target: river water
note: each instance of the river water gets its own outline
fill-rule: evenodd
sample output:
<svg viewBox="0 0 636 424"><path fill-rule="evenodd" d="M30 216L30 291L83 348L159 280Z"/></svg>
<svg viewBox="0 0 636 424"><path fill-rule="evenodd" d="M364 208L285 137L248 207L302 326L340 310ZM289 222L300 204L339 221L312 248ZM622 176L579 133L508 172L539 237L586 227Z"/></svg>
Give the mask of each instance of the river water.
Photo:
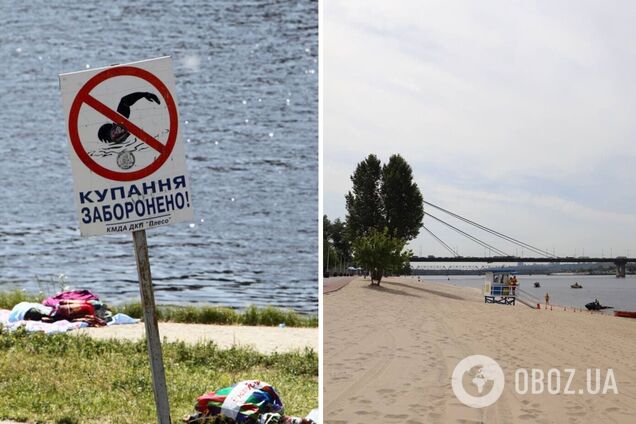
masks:
<svg viewBox="0 0 636 424"><path fill-rule="evenodd" d="M550 297L550 303L557 305L563 305L584 308L585 304L598 299L601 304L614 307L614 310L623 310L636 311L636 276L630 274L625 278L616 278L615 276L569 275L517 275L521 289L543 301L545 294L548 293ZM485 281L483 276L427 276L420 276L425 280L475 288L482 289ZM580 289L569 288L575 281L584 287ZM539 282L541 287L535 289L534 282ZM608 310L611 314L612 309Z"/></svg>
<svg viewBox="0 0 636 424"><path fill-rule="evenodd" d="M106 2L84 1L54 2L42 0L19 2L0 0L0 89L2 129L0 139L0 288L53 291L61 285L94 290L107 302L119 303L139 298L131 235L80 238L75 211L67 140L57 74L168 55L173 57L182 134L187 154L196 219L195 223L150 230L147 234L158 303L217 304L241 308L250 304L288 307L306 313L318 312L317 254L318 182L318 14L316 1L136 1Z"/></svg>

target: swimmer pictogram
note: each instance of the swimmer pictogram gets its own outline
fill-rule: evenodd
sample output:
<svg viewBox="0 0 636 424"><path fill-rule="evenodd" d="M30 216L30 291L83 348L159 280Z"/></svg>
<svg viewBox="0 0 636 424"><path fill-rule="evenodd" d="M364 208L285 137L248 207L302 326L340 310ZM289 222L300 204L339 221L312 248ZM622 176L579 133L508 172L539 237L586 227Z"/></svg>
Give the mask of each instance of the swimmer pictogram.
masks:
<svg viewBox="0 0 636 424"><path fill-rule="evenodd" d="M176 141L178 128L178 119L176 105L169 90L162 81L150 72L143 69L131 66L121 66L107 69L99 73L86 82L78 92L72 104L69 115L69 136L73 147L79 158L90 170L107 179L118 181L133 181L148 177L162 166L170 156ZM80 136L78 129L80 110L86 106L90 107L106 118L107 122L99 127L96 136L101 142L110 145L119 145L123 143L132 135L146 147L155 150L158 154L151 163L140 169L127 172L112 169L101 164L89 154ZM168 113L168 134L166 142L162 142L129 119L132 106L143 99L158 105L164 105ZM122 97L116 111L107 106L91 93L101 84L113 78L125 76L138 78L150 84L160 95L144 91L135 91ZM123 150L118 153L116 162L118 167L123 170L131 169L135 164L135 156L131 151Z"/></svg>

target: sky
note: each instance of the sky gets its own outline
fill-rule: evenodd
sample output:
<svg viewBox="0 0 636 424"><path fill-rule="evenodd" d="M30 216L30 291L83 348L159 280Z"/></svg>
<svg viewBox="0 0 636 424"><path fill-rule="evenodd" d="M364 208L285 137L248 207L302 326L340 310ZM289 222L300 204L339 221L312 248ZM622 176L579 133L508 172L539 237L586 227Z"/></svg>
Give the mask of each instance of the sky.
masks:
<svg viewBox="0 0 636 424"><path fill-rule="evenodd" d="M344 196L351 188L350 176L359 162L372 152L385 163L391 155L398 152L409 162L424 199L501 232L559 255L598 256L636 255L636 61L636 2L497 1L435 1L325 0L324 9L323 193L325 214L331 219L346 217ZM487 255L491 253L426 216L423 224L462 255ZM447 251L424 231L409 244L415 254L448 255ZM510 254L529 254L517 247L485 236L481 231L460 227ZM454 225L458 222L425 206L425 210Z"/></svg>

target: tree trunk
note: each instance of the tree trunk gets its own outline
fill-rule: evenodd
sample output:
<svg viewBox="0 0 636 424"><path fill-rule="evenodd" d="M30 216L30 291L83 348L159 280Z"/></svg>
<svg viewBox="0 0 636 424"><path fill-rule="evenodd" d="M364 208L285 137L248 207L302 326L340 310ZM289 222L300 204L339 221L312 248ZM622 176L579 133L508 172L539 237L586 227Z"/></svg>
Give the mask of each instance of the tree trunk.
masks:
<svg viewBox="0 0 636 424"><path fill-rule="evenodd" d="M371 275L372 285L374 281L377 281L376 285L380 285L381 280L383 275L383 271L381 270L378 269L371 271Z"/></svg>

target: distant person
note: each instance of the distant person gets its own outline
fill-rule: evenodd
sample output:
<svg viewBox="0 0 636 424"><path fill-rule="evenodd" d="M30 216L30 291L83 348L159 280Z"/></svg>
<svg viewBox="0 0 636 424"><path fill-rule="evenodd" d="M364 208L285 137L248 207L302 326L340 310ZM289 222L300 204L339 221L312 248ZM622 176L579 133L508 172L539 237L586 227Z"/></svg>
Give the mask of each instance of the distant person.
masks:
<svg viewBox="0 0 636 424"><path fill-rule="evenodd" d="M114 123L108 123L101 126L98 131L98 137L102 142L112 144L121 144L127 139L130 134L124 126ZM154 94L146 92L136 92L125 96L120 101L117 110L118 113L127 118L130 116L130 107L134 105L140 99L144 98L151 102L161 104L159 98Z"/></svg>
<svg viewBox="0 0 636 424"><path fill-rule="evenodd" d="M548 293L546 293L544 299L545 297L545 303L546 309L549 304L550 297Z"/></svg>

